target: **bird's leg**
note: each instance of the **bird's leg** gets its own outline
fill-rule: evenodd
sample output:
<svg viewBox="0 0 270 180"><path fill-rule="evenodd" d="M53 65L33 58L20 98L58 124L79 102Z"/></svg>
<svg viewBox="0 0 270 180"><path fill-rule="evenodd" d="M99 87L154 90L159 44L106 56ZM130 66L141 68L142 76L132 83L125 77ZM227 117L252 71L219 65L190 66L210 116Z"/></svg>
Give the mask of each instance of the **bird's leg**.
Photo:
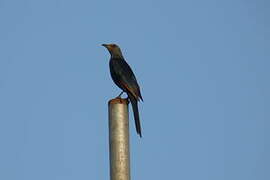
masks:
<svg viewBox="0 0 270 180"><path fill-rule="evenodd" d="M117 97L117 98L121 98L121 96L124 92L123 90Z"/></svg>
<svg viewBox="0 0 270 180"><path fill-rule="evenodd" d="M122 103L121 96L124 92L123 90L116 98L120 100L120 103Z"/></svg>

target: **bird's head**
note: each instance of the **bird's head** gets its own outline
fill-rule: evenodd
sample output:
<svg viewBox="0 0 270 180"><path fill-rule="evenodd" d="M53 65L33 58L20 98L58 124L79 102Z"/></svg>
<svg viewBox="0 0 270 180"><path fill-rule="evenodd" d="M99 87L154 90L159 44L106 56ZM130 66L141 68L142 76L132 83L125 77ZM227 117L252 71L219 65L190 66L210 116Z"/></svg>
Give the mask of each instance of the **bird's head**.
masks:
<svg viewBox="0 0 270 180"><path fill-rule="evenodd" d="M123 56L121 50L118 45L114 44L102 44L102 46L106 47L109 52L113 58L123 58Z"/></svg>

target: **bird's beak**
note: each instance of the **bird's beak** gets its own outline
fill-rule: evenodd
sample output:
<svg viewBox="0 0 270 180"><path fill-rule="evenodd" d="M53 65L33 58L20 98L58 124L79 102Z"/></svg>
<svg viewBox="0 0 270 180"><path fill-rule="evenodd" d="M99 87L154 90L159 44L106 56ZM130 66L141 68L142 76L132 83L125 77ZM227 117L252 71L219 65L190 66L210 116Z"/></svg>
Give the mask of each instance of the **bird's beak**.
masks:
<svg viewBox="0 0 270 180"><path fill-rule="evenodd" d="M109 51L111 51L111 47L110 44L102 44L102 46L103 46Z"/></svg>

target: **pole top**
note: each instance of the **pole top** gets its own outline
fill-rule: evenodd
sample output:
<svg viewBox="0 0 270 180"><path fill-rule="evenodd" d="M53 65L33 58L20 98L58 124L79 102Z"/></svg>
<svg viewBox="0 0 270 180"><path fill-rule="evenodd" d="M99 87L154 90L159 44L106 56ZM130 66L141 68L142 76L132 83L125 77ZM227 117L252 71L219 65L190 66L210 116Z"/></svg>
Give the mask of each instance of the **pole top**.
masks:
<svg viewBox="0 0 270 180"><path fill-rule="evenodd" d="M110 105L111 104L128 104L129 103L128 98L122 99L124 98L117 98L119 97L109 100L108 104Z"/></svg>

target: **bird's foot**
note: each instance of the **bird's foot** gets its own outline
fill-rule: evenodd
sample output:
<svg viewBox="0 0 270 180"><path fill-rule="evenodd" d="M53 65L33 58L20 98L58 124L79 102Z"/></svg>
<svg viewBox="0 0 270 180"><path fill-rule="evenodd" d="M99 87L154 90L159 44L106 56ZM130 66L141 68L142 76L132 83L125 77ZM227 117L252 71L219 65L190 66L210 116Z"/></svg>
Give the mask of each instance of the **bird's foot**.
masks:
<svg viewBox="0 0 270 180"><path fill-rule="evenodd" d="M123 90L116 98L117 99L119 99L120 103L123 103L121 96L124 92Z"/></svg>
<svg viewBox="0 0 270 180"><path fill-rule="evenodd" d="M123 90L117 97L117 98L121 98L121 96L124 92Z"/></svg>

